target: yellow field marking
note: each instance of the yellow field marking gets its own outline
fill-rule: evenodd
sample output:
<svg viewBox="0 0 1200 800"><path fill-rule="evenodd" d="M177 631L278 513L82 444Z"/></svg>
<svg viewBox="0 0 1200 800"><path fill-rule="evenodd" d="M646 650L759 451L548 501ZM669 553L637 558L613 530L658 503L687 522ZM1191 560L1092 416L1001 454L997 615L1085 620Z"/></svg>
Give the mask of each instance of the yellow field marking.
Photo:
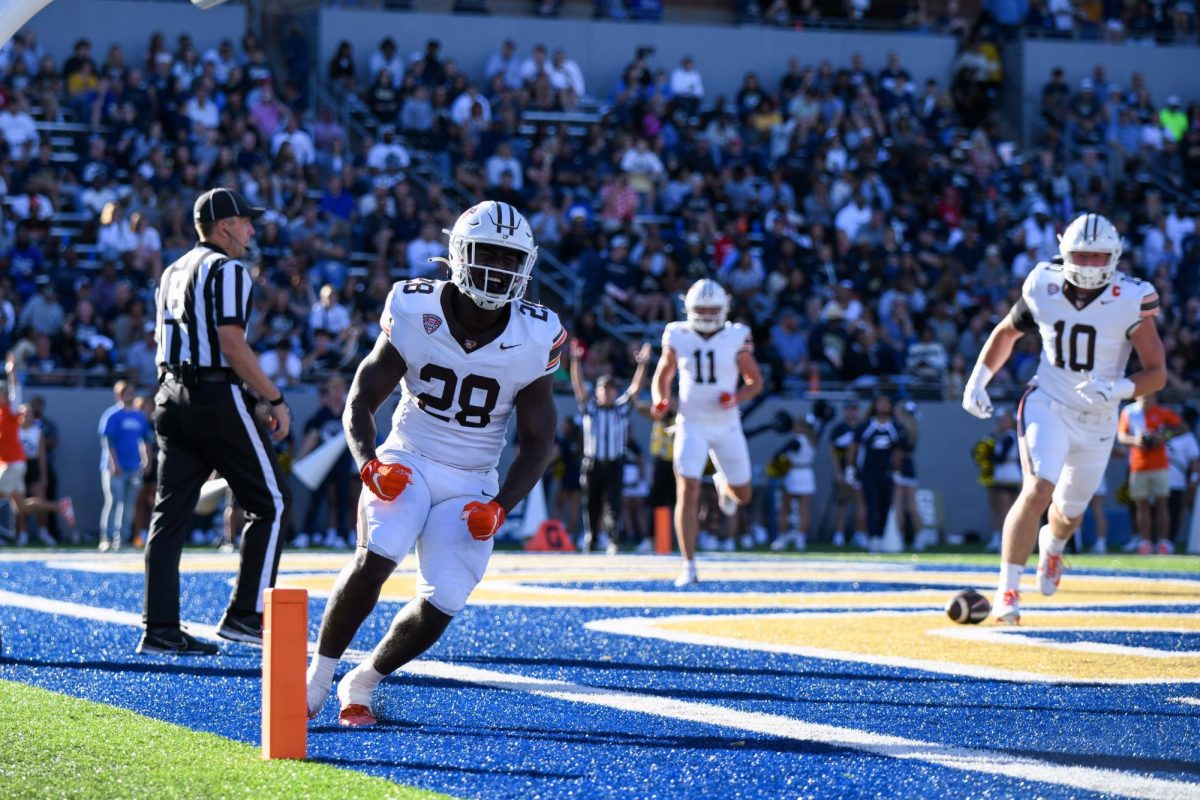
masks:
<svg viewBox="0 0 1200 800"><path fill-rule="evenodd" d="M1115 613L1111 612L1025 614L1019 627L1003 627L988 623L978 626L958 626L936 612L880 612L861 614L798 614L730 615L641 619L634 634L680 641L910 667L970 675L1051 680L1188 682L1200 680L1200 652L1171 653L1153 649L1112 645L1100 642L1063 642L1026 635L1033 630L1124 630L1148 632L1200 631L1200 616L1188 614ZM609 620L613 627L601 629L619 633L618 620Z"/></svg>

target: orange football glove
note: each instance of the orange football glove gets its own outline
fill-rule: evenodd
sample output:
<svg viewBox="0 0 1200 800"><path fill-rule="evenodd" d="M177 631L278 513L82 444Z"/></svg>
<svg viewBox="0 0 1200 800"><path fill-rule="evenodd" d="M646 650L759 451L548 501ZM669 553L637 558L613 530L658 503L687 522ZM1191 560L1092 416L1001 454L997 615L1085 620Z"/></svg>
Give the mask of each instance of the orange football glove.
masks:
<svg viewBox="0 0 1200 800"><path fill-rule="evenodd" d="M719 398L721 408L726 409L733 409L737 404L737 399L736 394L727 392L722 392Z"/></svg>
<svg viewBox="0 0 1200 800"><path fill-rule="evenodd" d="M475 501L469 502L464 508L460 518L466 520L468 529L472 537L479 541L485 541L493 536L502 526L506 518L505 509L493 499L485 503Z"/></svg>
<svg viewBox="0 0 1200 800"><path fill-rule="evenodd" d="M661 400L653 405L651 412L652 419L662 419L665 415L669 407L669 401L665 400Z"/></svg>
<svg viewBox="0 0 1200 800"><path fill-rule="evenodd" d="M380 499L386 502L394 501L412 482L412 473L410 469L402 464L384 463L375 458L368 462L361 470L360 476L367 489Z"/></svg>

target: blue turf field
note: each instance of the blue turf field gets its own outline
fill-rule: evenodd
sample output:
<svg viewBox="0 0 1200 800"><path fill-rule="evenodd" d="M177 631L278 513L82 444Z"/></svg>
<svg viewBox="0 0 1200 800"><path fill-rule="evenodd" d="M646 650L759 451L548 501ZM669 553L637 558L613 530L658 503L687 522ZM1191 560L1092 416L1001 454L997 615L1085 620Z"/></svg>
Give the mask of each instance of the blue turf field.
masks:
<svg viewBox="0 0 1200 800"><path fill-rule="evenodd" d="M385 724L368 730L339 729L333 699L309 728L312 759L468 798L1073 797L1110 795L1200 798L1200 580L1174 576L1069 573L1053 603L1029 597L1025 624L1014 632L989 626L954 626L936 609L957 587L990 585L991 570L747 558L702 562L702 584L683 593L669 588L676 562L664 559L498 554L475 600L428 655L382 685L375 710ZM1 676L251 743L259 742L260 652L226 642L218 659L143 658L135 655L142 583L137 556L49 555L0 562L0 625L6 636ZM224 608L235 561L207 553L185 559L183 616L191 622L213 626ZM314 639L327 588L346 555L286 555L280 585L304 585L312 594L309 631ZM369 651L411 589L411 572L396 577L353 647Z"/></svg>

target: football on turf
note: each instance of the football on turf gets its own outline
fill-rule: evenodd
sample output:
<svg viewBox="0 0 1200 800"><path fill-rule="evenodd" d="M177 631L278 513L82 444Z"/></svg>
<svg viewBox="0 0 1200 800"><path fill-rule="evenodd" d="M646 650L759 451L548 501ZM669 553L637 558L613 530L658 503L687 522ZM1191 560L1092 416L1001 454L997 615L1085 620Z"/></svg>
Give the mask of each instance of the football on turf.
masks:
<svg viewBox="0 0 1200 800"><path fill-rule="evenodd" d="M977 624L988 618L991 610L990 602L980 593L972 589L966 589L955 595L948 603L946 607L947 616L953 621L960 624Z"/></svg>

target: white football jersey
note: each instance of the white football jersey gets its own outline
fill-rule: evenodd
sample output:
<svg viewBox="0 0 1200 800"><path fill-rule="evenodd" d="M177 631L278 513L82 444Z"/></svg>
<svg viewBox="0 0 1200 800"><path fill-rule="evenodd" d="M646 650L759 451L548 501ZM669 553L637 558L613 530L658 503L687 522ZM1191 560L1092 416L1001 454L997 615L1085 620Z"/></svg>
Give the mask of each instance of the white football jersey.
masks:
<svg viewBox="0 0 1200 800"><path fill-rule="evenodd" d="M1086 379L1086 372L1098 378L1115 381L1125 377L1127 364L1132 347L1129 336L1142 320L1158 313L1159 297L1152 285L1117 271L1109 285L1083 308L1077 308L1063 293L1065 278L1061 265L1041 261L1027 277L1022 288L1022 297L1036 324L1042 343L1040 360L1035 379L1036 385L1052 399L1078 411L1093 412L1100 410L1077 394L1074 387ZM1110 409L1115 412L1121 399L1113 398Z"/></svg>
<svg viewBox="0 0 1200 800"><path fill-rule="evenodd" d="M469 352L451 334L440 302L444 291L453 291L450 282L419 279L395 283L388 297L380 325L408 366L401 382L402 393L388 438L379 450L381 458L390 452L411 451L448 466L473 471L495 470L506 441L506 432L516 396L525 386L557 370L567 335L557 315L548 308L525 301L512 302L508 324L496 339Z"/></svg>
<svg viewBox="0 0 1200 800"><path fill-rule="evenodd" d="M737 361L741 352L754 352L750 329L742 323L729 323L711 335L706 336L695 331L686 321L668 323L664 331L662 342L664 350L669 347L676 355L679 374L679 418L686 420L708 422L720 422L740 417L737 408L723 409L720 404L721 393L733 393L737 390L740 373Z"/></svg>

